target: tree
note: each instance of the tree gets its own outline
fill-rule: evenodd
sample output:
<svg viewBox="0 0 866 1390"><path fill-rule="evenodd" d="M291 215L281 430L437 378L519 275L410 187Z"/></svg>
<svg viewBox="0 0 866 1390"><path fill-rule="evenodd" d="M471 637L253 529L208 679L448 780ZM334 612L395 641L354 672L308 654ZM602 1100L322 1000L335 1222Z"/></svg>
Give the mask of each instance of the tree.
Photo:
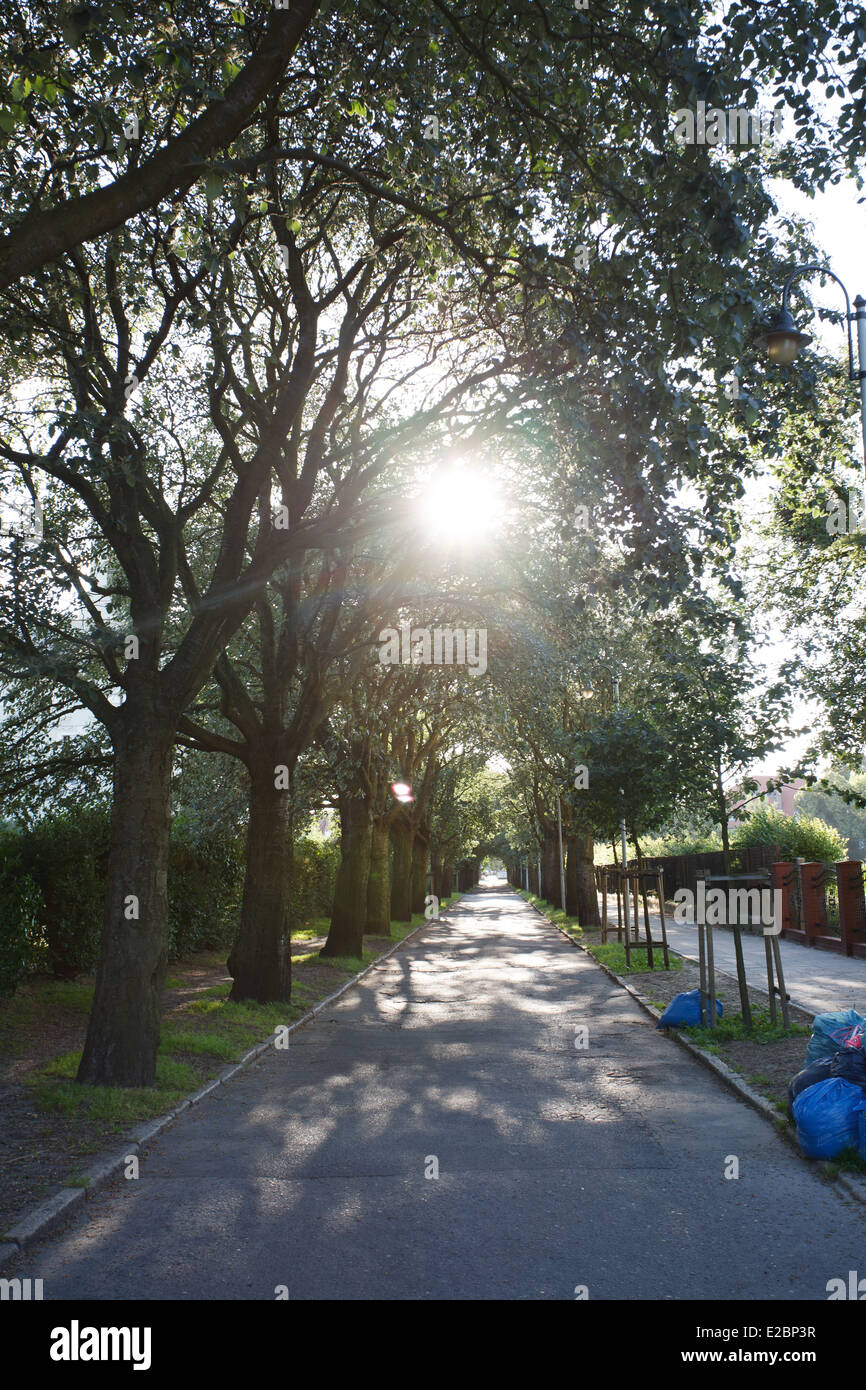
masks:
<svg viewBox="0 0 866 1390"><path fill-rule="evenodd" d="M239 33L243 35L243 11L235 10L228 21L198 5L173 4L169 23L148 4L116 3L103 10L96 6L69 12L63 20L63 45L57 42L58 17L34 7L3 20L17 32L8 36L7 63L15 65L15 77L6 84L0 127L4 133L2 180L15 191L14 201L4 201L10 225L0 241L0 290L169 199L179 198L212 169L216 156L228 150L284 76L301 39L319 9L318 0L293 0L292 6L271 10L265 24L258 23L251 53L241 68L236 60ZM74 66L63 50L67 44L78 54ZM147 146L150 151L141 162L137 155ZM127 168L116 172L125 153ZM34 146L43 157L33 160ZM111 177L101 184L99 172Z"/></svg>

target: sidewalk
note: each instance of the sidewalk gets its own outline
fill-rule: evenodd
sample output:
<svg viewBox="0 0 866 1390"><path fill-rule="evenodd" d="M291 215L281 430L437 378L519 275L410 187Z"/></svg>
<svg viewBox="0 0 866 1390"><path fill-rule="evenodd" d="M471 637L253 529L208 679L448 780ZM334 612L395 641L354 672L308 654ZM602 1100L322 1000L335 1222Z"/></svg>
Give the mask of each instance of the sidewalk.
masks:
<svg viewBox="0 0 866 1390"><path fill-rule="evenodd" d="M866 1210L848 1204L749 1107L673 1041L654 1029L635 999L514 893L501 889L468 894L446 921L434 922L294 1035L287 1051L272 1050L185 1114L145 1152L137 1181L118 1180L79 1207L64 1232L14 1258L3 1275L44 1279L45 1300L274 1300L280 1288L296 1300L574 1300L579 1288L592 1300L825 1300L828 1281L859 1267L866 1244ZM724 1178L732 1154L740 1161L737 1181ZM577 1028L588 1028L587 1047L576 1047Z"/></svg>

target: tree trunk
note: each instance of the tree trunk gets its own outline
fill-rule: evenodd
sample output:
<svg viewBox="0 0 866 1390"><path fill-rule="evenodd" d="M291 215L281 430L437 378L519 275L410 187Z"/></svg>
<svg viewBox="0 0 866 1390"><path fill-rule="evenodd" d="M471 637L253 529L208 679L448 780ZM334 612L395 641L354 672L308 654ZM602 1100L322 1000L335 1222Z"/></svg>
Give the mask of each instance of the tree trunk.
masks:
<svg viewBox="0 0 866 1390"><path fill-rule="evenodd" d="M592 833L585 832L576 835L577 885L577 913L579 924L585 927L600 927L600 918L594 868L594 843Z"/></svg>
<svg viewBox="0 0 866 1390"><path fill-rule="evenodd" d="M377 820L371 827L370 866L367 893L367 908L365 934L390 936L391 926L390 846L389 828L386 822Z"/></svg>
<svg viewBox="0 0 866 1390"><path fill-rule="evenodd" d="M411 906L413 914L423 913L426 905L426 885L428 842L420 834L416 833L413 844L412 859L412 887Z"/></svg>
<svg viewBox="0 0 866 1390"><path fill-rule="evenodd" d="M731 861L728 825L728 809L721 774L717 769L716 782L717 813L720 825L723 849L725 875L730 876L731 872Z"/></svg>
<svg viewBox="0 0 866 1390"><path fill-rule="evenodd" d="M441 876L442 866L441 851L437 848L431 848L430 855L431 893L440 900L446 895L441 892Z"/></svg>
<svg viewBox="0 0 866 1390"><path fill-rule="evenodd" d="M115 760L111 831L103 925L93 1004L77 1080L84 1084L126 1087L147 1087L154 1084L168 946L167 872L171 815L171 776L174 729L132 707L125 708L114 736Z"/></svg>
<svg viewBox="0 0 866 1390"><path fill-rule="evenodd" d="M393 871L391 891L391 910L394 920L401 922L410 922L412 917L411 904L413 848L413 832L408 822L396 820L391 827L391 834L393 846Z"/></svg>
<svg viewBox="0 0 866 1390"><path fill-rule="evenodd" d="M579 850L578 835L570 834L565 838L566 862L566 909L567 915L576 917L582 922L579 909Z"/></svg>
<svg viewBox="0 0 866 1390"><path fill-rule="evenodd" d="M548 902L559 904L560 891L559 876L559 860L556 836L545 830L542 875L543 898Z"/></svg>
<svg viewBox="0 0 866 1390"><path fill-rule="evenodd" d="M291 995L290 901L292 846L289 821L289 792L275 787L275 761L263 759L251 772L249 817L247 830L245 876L239 931L227 963L233 982L230 999L234 1001L249 999L261 1003L289 1000Z"/></svg>
<svg viewBox="0 0 866 1390"><path fill-rule="evenodd" d="M438 896L443 900L451 896L453 890L454 880L454 870L452 862L446 859L443 864L441 870Z"/></svg>
<svg viewBox="0 0 866 1390"><path fill-rule="evenodd" d="M341 859L335 887L334 902L328 938L320 953L321 957L338 956L362 957L364 931L367 913L367 896L370 867L372 818L369 803L365 798L341 797L339 801L341 824Z"/></svg>

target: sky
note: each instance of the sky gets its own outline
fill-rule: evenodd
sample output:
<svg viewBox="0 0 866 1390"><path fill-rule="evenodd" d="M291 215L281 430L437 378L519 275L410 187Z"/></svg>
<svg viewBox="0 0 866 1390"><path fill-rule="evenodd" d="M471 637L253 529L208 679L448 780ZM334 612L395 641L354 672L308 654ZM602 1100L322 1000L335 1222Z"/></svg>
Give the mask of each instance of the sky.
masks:
<svg viewBox="0 0 866 1390"><path fill-rule="evenodd" d="M866 297L866 268L863 264L863 246L866 239L866 202L859 203L858 199L866 196L866 189L859 192L853 180L848 180L810 198L786 181L775 180L770 184L780 207L786 213L800 215L812 223L819 243L824 249L828 266L844 283L852 304L858 293ZM846 335L844 323L822 323L816 316L809 321L798 319L798 326L818 340L827 352L838 355L846 349ZM844 309L844 297L840 288L829 279L821 288L820 276L803 276L799 283L815 306ZM793 761L807 749L810 735L788 741L781 753L753 768L756 773L772 773ZM788 654L782 633L769 651L767 664L771 669ZM793 709L793 724L802 726L810 723L810 706L798 700ZM766 486L759 480L752 491L757 506L766 495ZM851 383L852 401L856 400L856 383ZM781 285L778 298L781 303Z"/></svg>

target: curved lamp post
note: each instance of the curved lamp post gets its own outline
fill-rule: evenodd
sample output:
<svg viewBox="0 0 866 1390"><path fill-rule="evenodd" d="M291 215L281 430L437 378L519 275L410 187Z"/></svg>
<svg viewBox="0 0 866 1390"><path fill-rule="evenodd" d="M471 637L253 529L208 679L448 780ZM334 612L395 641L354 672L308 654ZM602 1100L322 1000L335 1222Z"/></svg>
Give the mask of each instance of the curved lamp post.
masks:
<svg viewBox="0 0 866 1390"><path fill-rule="evenodd" d="M757 345L765 347L772 362L781 365L789 365L795 360L801 349L812 341L811 336L799 331L788 309L788 297L791 284L797 276L810 272L819 272L828 276L840 286L845 297L848 341L848 358L849 380L859 382L861 424L864 452L864 470L866 470L866 299L859 295L855 299L853 312L847 290L843 282L826 266L810 263L795 268L784 283L781 309L769 325L756 339ZM852 324L857 323L858 355L858 368L854 363Z"/></svg>

